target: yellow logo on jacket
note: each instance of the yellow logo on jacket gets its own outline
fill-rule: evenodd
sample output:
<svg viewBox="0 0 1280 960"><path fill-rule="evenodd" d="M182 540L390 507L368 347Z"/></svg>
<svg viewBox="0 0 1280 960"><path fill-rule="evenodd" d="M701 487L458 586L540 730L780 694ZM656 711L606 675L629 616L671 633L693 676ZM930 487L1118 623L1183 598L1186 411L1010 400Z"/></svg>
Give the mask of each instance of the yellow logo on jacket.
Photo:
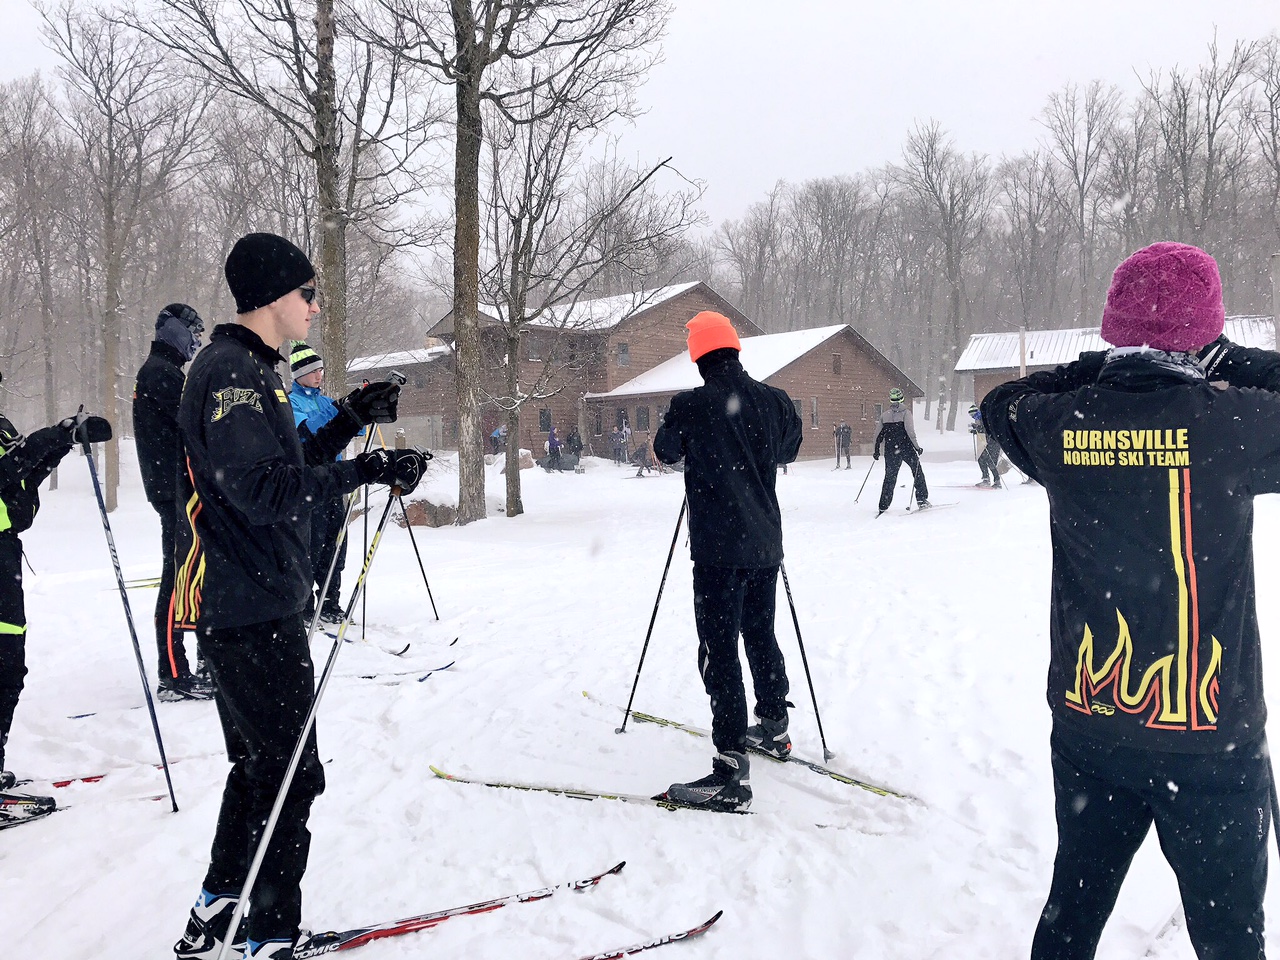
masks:
<svg viewBox="0 0 1280 960"><path fill-rule="evenodd" d="M221 420L235 407L241 405L248 405L258 412L262 413L261 397L258 392L250 388L229 387L213 392L215 407L210 422L215 423Z"/></svg>

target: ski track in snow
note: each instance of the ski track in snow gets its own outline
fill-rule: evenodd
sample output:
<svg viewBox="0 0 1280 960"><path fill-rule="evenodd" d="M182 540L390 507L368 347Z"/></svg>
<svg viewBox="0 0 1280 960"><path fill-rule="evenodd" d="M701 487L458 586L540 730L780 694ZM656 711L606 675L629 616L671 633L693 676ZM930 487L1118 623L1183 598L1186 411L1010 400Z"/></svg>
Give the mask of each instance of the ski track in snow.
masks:
<svg viewBox="0 0 1280 960"><path fill-rule="evenodd" d="M390 526L373 564L367 610L369 644L344 644L319 717L319 742L329 787L313 808L303 923L320 930L376 922L562 882L627 860L626 870L593 888L364 947L360 957L570 958L680 929L724 908L725 917L706 937L669 949L683 957L1013 958L1026 956L1051 873L1054 833L1045 695L1050 557L1044 491L1017 483L1000 493L947 490L959 506L926 522L900 522L908 491L899 488L892 513L874 521L881 471L875 468L858 505L852 499L871 462L862 457L852 470L831 472L829 459L800 463L778 481L792 587L835 768L921 797L921 805L883 797L759 757L753 760L754 817L708 815L443 782L427 770L646 794L708 772L710 741L641 723L616 736L622 712L581 697L626 703L683 492L678 473L630 485L630 470L592 459L585 475L524 471L525 517L502 517L500 463L488 467L490 519L461 528L414 529L442 620L435 622L406 532ZM8 935L29 955L67 959L169 955L203 876L227 767L213 704L157 704L181 812L142 797L165 792L129 637L84 463L70 456L24 544L36 573L27 577L29 675L7 752L19 776L50 779L110 772L103 781L53 791L71 809L0 835L0 909ZM706 728L710 712L697 674L687 530L681 532L634 706ZM1101 959L1193 957L1183 925L1151 946L1178 901L1173 878L1151 837L1139 854L1098 953ZM126 445L120 504L111 518L126 578L157 574L158 527ZM823 754L783 589L779 589L777 627L791 679L796 751L819 760ZM968 435L922 432L928 481L939 487L976 481ZM1266 549L1280 531L1280 505L1264 498L1257 507L1259 610L1266 638L1280 618L1270 583L1279 571ZM155 671L151 619L154 590L129 591L149 680ZM437 500L456 501L456 465L442 457L424 487ZM371 684L356 675L437 667L457 663L423 683ZM344 584L349 595L358 571L363 526L356 521ZM320 671L333 641L317 635L312 651ZM413 642L400 659L376 648Z"/></svg>

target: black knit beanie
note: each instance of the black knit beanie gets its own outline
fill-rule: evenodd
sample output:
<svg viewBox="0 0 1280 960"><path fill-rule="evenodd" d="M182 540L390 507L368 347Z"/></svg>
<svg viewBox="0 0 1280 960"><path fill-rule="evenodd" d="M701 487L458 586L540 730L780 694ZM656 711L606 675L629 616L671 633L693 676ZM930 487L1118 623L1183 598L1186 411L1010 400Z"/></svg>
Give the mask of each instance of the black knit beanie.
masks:
<svg viewBox="0 0 1280 960"><path fill-rule="evenodd" d="M242 314L265 306L314 279L316 270L304 252L285 238L269 233L251 233L239 239L228 256L225 266L226 279L237 306L237 313Z"/></svg>

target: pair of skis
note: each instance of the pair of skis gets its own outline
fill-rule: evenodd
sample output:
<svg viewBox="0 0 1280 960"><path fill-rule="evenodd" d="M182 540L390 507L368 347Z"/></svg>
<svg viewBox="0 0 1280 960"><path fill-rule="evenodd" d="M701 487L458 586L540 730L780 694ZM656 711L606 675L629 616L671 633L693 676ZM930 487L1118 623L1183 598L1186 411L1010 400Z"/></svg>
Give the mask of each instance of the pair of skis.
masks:
<svg viewBox="0 0 1280 960"><path fill-rule="evenodd" d="M484 914L512 905L535 902L546 899L562 891L581 891L594 887L604 878L619 874L625 865L625 860L600 873L589 877L459 907L455 907L375 925L315 934L297 944L292 954L293 960L306 960L360 947L375 941L432 928L456 917ZM592 954L581 960L614 960L703 934L721 918L721 910L704 922L686 930L668 934L626 947Z"/></svg>

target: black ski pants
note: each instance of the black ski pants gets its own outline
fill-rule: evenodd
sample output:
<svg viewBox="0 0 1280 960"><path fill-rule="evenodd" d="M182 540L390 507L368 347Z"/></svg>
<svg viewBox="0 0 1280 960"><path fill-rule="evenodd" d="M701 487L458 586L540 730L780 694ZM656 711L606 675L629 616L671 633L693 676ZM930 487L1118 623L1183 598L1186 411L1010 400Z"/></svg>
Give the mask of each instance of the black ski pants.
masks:
<svg viewBox="0 0 1280 960"><path fill-rule="evenodd" d="M175 555L176 525L179 519L175 501L152 503L159 516L161 524L162 568L154 618L158 656L158 675L161 680L187 678L191 673L183 641L184 632L176 627L172 619L172 602L175 583L176 564Z"/></svg>
<svg viewBox="0 0 1280 960"><path fill-rule="evenodd" d="M0 534L0 770L4 769L5 745L11 728L13 716L23 688L26 673L25 656L26 623L22 573L22 546L18 535L9 530Z"/></svg>
<svg viewBox="0 0 1280 960"><path fill-rule="evenodd" d="M340 611L341 576L345 565L348 538L344 537L340 546L337 542L347 515L345 496L324 501L312 512L310 554L317 595L324 586L324 581L334 557L336 547L338 558L328 592L321 600L322 610L334 612Z"/></svg>
<svg viewBox="0 0 1280 960"><path fill-rule="evenodd" d="M978 464L982 472L983 479L988 479L989 474L990 480L996 483L1000 483L1000 475L998 470L999 448L989 441L978 458Z"/></svg>
<svg viewBox="0 0 1280 960"><path fill-rule="evenodd" d="M906 463L911 470L914 478L914 494L918 504L928 499L928 488L922 467L915 449L909 446L903 447L887 443L884 448L885 464L885 472L879 504L879 511L887 510L892 502L898 475L902 464Z"/></svg>
<svg viewBox="0 0 1280 960"><path fill-rule="evenodd" d="M212 893L239 894L314 695L314 672L301 613L278 620L236 628L199 630L200 644L214 681L215 699L232 768L226 781L204 889ZM312 730L252 892L246 932L253 941L294 938L298 932L301 913L301 880L306 868L310 839L307 823L313 799L324 791L324 776Z"/></svg>
<svg viewBox="0 0 1280 960"><path fill-rule="evenodd" d="M744 684L739 656L738 638L741 633L754 688L757 716L786 720L789 687L783 658L774 633L778 567L756 568L733 568L694 563L693 574L695 620L699 639L698 666L711 703L713 743L718 751L745 751L748 719Z"/></svg>
<svg viewBox="0 0 1280 960"><path fill-rule="evenodd" d="M5 747L11 728L14 715L24 684L24 680L27 670L25 663L25 633L15 635L0 635L0 770L5 769Z"/></svg>
<svg viewBox="0 0 1280 960"><path fill-rule="evenodd" d="M1260 960L1264 957L1263 902L1267 874L1270 768L1264 736L1243 744L1228 754L1172 754L1122 747L1055 729L1051 742L1059 839L1050 893L1034 937L1031 960L1091 960L1132 859L1154 821L1163 853L1177 876L1191 941L1200 960Z"/></svg>
<svg viewBox="0 0 1280 960"><path fill-rule="evenodd" d="M837 446L836 463L836 469L839 469L841 458L844 457L846 469L851 468L851 447L847 445Z"/></svg>

